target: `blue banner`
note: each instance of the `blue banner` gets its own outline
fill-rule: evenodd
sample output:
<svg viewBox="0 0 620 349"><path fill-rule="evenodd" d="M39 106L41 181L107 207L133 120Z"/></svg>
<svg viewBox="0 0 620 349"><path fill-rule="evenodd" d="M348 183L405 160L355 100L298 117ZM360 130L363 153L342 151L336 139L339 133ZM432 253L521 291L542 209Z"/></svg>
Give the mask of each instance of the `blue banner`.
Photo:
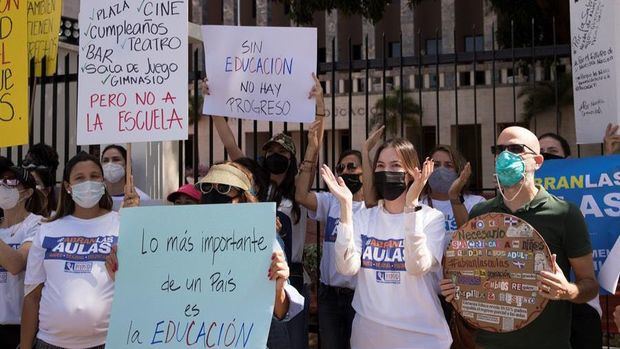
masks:
<svg viewBox="0 0 620 349"><path fill-rule="evenodd" d="M578 206L585 218L591 238L595 271L597 275L609 252L620 234L620 155L575 159L555 160L545 161L541 169L536 172L536 183L541 185L549 192Z"/></svg>

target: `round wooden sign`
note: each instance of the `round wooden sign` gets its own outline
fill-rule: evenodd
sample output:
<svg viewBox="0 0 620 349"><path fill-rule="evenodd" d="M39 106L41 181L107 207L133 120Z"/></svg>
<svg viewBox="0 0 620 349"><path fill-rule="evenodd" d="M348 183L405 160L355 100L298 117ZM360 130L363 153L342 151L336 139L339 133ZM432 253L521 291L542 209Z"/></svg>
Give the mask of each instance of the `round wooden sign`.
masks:
<svg viewBox="0 0 620 349"><path fill-rule="evenodd" d="M541 270L552 271L551 254L544 240L530 224L512 215L499 213L490 213L472 219L454 233L444 257L443 265L445 278L452 279L456 286L456 293L452 304L462 317L475 327L492 332L510 332L525 327L539 315L547 304L547 299L538 294L537 276Z"/></svg>

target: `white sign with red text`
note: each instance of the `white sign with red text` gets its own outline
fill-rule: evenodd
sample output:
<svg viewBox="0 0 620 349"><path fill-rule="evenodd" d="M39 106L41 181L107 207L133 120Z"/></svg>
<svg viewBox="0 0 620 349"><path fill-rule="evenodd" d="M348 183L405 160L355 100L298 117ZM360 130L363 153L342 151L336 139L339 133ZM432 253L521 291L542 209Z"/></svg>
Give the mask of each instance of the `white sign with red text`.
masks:
<svg viewBox="0 0 620 349"><path fill-rule="evenodd" d="M80 24L79 79L77 130L77 144L123 143L188 139L188 26L187 0L113 0L104 2L96 1L81 1L79 20Z"/></svg>

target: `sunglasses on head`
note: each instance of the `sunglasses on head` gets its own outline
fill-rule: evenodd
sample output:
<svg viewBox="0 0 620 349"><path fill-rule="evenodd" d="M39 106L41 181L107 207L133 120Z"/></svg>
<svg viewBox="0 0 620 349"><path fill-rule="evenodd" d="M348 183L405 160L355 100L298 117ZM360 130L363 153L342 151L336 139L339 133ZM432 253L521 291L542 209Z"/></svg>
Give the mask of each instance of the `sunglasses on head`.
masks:
<svg viewBox="0 0 620 349"><path fill-rule="evenodd" d="M524 144L514 144L502 145L498 144L498 145L491 146L491 150L492 154L497 155L507 150L508 151L515 154L530 153L536 155L538 154L532 149L526 145ZM527 149L528 151L525 150Z"/></svg>
<svg viewBox="0 0 620 349"><path fill-rule="evenodd" d="M349 171L353 171L357 169L358 167L358 165L357 164L353 162L351 162L344 164L345 163L341 163L336 166L336 169L337 173L343 173L347 168Z"/></svg>
<svg viewBox="0 0 620 349"><path fill-rule="evenodd" d="M198 190L199 189L203 194L207 194L211 192L211 191L215 189L220 194L224 195L228 194L231 190L231 189L235 189L240 192L243 190L227 184L209 183L200 183L196 185Z"/></svg>
<svg viewBox="0 0 620 349"><path fill-rule="evenodd" d="M8 179L4 178L6 179L0 179L0 185L2 185L8 187L14 187L18 186L20 182L19 181L18 179Z"/></svg>

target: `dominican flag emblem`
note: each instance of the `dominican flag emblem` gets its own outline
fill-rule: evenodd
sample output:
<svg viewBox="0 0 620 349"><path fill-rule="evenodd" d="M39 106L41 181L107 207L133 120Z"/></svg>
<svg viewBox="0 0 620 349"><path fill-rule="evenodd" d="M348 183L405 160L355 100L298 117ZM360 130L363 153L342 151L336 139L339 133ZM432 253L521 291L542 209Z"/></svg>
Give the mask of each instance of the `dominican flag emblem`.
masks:
<svg viewBox="0 0 620 349"><path fill-rule="evenodd" d="M517 268L522 269L525 267L525 263L521 261L513 261L513 266L514 264Z"/></svg>
<svg viewBox="0 0 620 349"><path fill-rule="evenodd" d="M504 224L510 226L516 226L518 222L516 218L515 220L515 217L510 216L512 217L505 217L504 220Z"/></svg>

